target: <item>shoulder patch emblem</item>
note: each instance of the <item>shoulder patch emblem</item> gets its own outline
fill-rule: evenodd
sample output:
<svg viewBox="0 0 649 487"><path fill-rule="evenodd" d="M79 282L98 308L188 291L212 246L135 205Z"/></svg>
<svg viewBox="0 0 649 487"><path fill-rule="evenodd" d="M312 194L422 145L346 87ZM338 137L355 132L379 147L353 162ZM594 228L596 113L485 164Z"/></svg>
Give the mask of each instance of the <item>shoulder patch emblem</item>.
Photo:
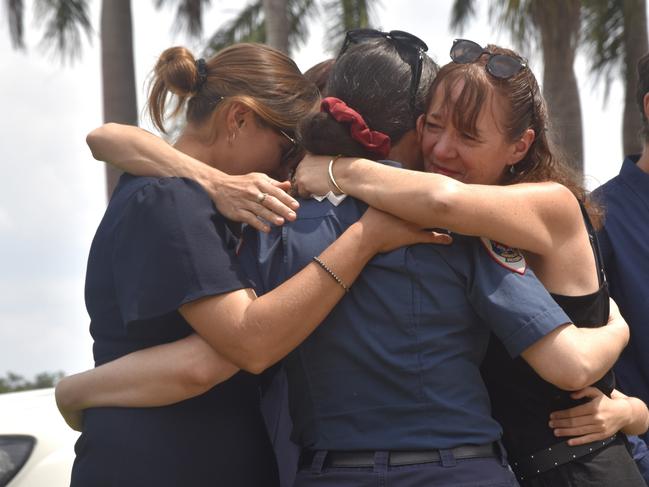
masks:
<svg viewBox="0 0 649 487"><path fill-rule="evenodd" d="M526 262L524 257L518 249L512 248L496 241L490 240L484 237L480 237L482 242L490 256L499 264L507 269L522 275L525 273L526 267Z"/></svg>

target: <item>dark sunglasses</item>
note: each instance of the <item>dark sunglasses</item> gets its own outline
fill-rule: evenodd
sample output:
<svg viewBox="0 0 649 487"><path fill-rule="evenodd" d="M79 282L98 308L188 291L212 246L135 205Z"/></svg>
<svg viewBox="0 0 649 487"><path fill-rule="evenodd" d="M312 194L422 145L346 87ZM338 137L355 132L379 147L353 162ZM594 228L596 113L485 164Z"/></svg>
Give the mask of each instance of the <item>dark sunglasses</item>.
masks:
<svg viewBox="0 0 649 487"><path fill-rule="evenodd" d="M390 39L400 46L416 51L418 57L415 66L409 62L412 71L410 91L410 103L414 112L417 93L423 68L424 54L429 49L425 42L416 36L407 32L396 30L385 32L373 29L355 29L347 32L340 52L339 57L346 51L350 44L356 44L371 39L381 38Z"/></svg>
<svg viewBox="0 0 649 487"><path fill-rule="evenodd" d="M504 54L495 54L488 51L474 41L463 39L455 39L450 52L450 56L453 62L460 64L468 64L477 61L482 55L486 54L488 58L485 68L488 73L494 77L500 79L508 79L515 75L523 69L527 67L527 61L520 57Z"/></svg>
<svg viewBox="0 0 649 487"><path fill-rule="evenodd" d="M289 140L291 144L288 149L283 152L280 162L281 166L291 166L299 161L303 156L305 152L302 146L295 138L290 136L288 133L281 129L278 129L281 134L288 140Z"/></svg>

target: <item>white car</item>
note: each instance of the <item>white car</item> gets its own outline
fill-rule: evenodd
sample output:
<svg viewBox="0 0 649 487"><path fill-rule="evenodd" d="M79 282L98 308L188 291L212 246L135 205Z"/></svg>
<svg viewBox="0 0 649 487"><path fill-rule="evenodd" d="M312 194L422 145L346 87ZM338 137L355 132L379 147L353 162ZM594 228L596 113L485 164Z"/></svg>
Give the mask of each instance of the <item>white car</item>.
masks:
<svg viewBox="0 0 649 487"><path fill-rule="evenodd" d="M58 412L54 396L54 389L42 389L30 391L0 394L0 487L68 487L70 483L70 474L74 456L74 445L79 434L68 427Z"/></svg>

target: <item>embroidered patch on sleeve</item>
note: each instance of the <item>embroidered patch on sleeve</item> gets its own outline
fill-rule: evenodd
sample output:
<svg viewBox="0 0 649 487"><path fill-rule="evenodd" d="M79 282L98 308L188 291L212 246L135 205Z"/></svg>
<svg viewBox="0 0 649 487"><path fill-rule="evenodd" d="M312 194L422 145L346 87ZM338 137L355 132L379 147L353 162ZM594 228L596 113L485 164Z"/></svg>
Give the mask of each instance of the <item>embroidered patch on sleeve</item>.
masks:
<svg viewBox="0 0 649 487"><path fill-rule="evenodd" d="M519 249L512 248L498 242L481 237L482 242L490 256L499 264L507 269L522 275L525 273L526 267L526 261Z"/></svg>

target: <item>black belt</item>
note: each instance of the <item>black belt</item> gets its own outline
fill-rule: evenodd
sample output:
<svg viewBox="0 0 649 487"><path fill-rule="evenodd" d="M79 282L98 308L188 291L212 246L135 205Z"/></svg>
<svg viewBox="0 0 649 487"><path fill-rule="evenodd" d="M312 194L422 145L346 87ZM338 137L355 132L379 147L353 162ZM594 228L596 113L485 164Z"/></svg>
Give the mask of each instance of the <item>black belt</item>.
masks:
<svg viewBox="0 0 649 487"><path fill-rule="evenodd" d="M565 441L552 445L552 446L523 457L515 458L510 454L510 462L512 469L520 480L525 480L577 459L601 449L610 444L618 438L618 433L612 437L582 445L575 446L571 446Z"/></svg>
<svg viewBox="0 0 649 487"><path fill-rule="evenodd" d="M323 466L336 468L355 467L374 467L375 451L327 451ZM400 466L440 462L441 458L440 450L415 450L411 451L389 451L388 466ZM467 445L449 449L455 459L487 458L500 456L500 450L496 443L484 445ZM312 450L302 450L299 463L301 468L310 466L318 451Z"/></svg>

